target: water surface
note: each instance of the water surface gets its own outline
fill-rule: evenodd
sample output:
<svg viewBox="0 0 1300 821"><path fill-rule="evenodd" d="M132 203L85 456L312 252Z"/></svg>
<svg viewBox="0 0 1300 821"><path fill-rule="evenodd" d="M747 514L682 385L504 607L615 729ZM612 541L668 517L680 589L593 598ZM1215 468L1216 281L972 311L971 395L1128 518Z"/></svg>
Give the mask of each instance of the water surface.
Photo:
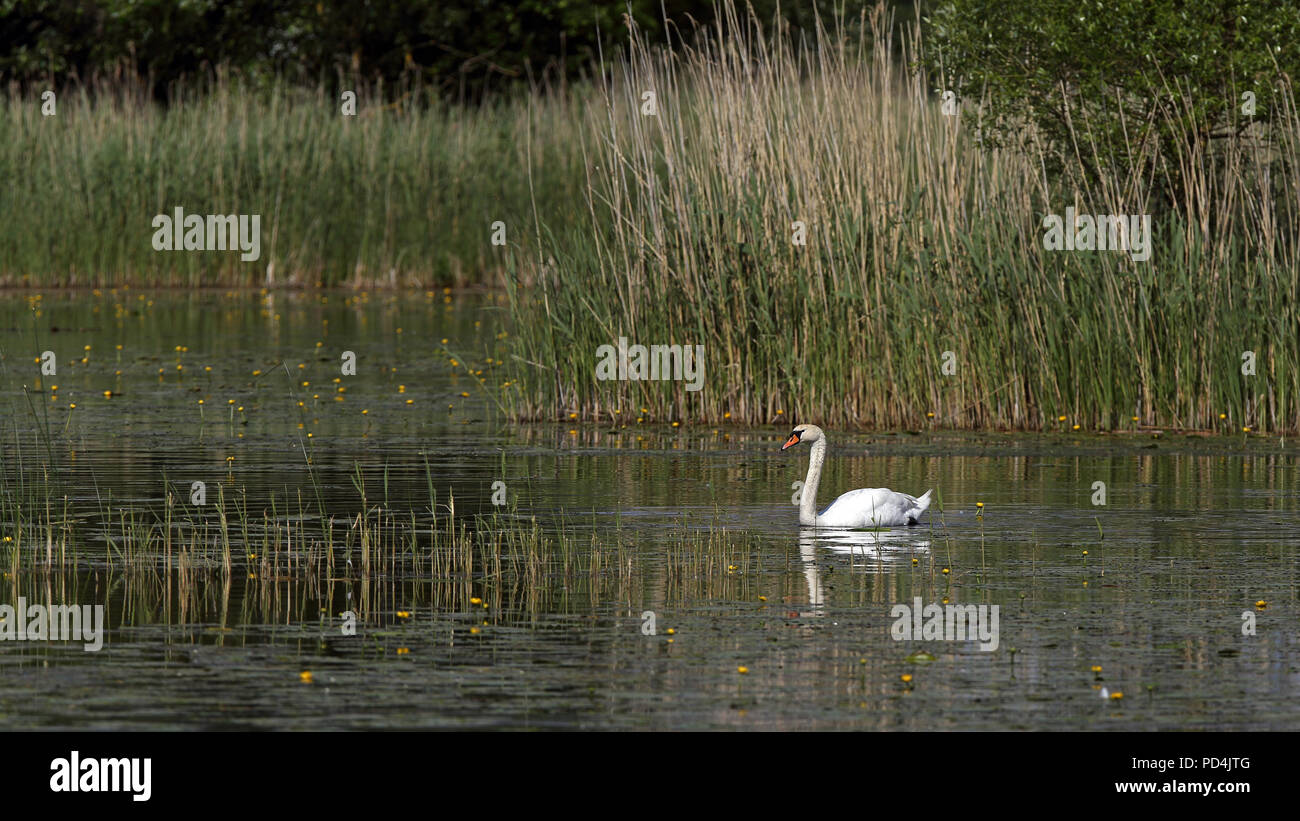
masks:
<svg viewBox="0 0 1300 821"><path fill-rule="evenodd" d="M852 488L884 485L915 494L933 486L938 500L921 527L880 532L801 533L790 498L807 465L806 449L778 450L788 431L618 420L508 425L509 331L495 298L457 294L115 293L10 294L0 311L3 513L1 603L104 604L109 626L102 651L87 654L76 643L0 642L0 726L10 729L410 728L593 729L1300 729L1300 647L1297 640L1298 457L1291 440L1139 434L975 435L946 432L851 434L833 431L821 504ZM985 653L975 641L895 641L893 606L915 600L999 606L999 648ZM443 536L449 526L484 545L495 534L540 534L534 547L474 548L467 562ZM169 553L134 553L127 536L162 527L171 490L174 536ZM380 563L362 567L358 515L388 522L365 538L394 540ZM218 505L239 534L224 557ZM46 350L56 353L58 374L43 377L36 362ZM206 505L189 504L194 481L205 482ZM344 635L339 613L357 614L356 635ZM356 375L342 374L344 352L356 354ZM504 482L507 505L493 505L494 482ZM1093 504L1096 481L1105 483L1106 505Z"/></svg>

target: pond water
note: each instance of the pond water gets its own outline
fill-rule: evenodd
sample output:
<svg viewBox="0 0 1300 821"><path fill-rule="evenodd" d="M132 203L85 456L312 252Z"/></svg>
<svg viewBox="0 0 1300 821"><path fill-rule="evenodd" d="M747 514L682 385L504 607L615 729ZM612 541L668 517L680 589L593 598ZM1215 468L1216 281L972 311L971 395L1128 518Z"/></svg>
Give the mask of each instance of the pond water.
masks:
<svg viewBox="0 0 1300 821"><path fill-rule="evenodd" d="M0 532L0 603L103 605L103 649L86 653L78 642L0 640L0 727L7 729L1116 729L1300 729L1297 563L1300 535L1300 456L1291 440L1139 434L979 435L932 431L915 435L830 432L821 504L854 487L885 486L915 494L934 487L937 500L919 527L876 532L800 531L791 495L807 467L807 448L779 451L789 430L603 422L513 426L502 415L511 348L501 302L489 294L212 293L10 293L0 309ZM898 605L998 606L997 649L983 650L979 640L898 639ZM41 375L43 351L54 353L56 373Z"/></svg>

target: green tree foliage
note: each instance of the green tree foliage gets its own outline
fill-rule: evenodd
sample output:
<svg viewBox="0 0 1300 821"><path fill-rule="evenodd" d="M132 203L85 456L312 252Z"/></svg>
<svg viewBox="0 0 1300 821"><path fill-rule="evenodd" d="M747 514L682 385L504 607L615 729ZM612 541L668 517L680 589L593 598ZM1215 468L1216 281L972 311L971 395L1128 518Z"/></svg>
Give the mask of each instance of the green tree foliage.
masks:
<svg viewBox="0 0 1300 821"><path fill-rule="evenodd" d="M1168 187L1170 176L1163 164L1192 142L1220 141L1225 148L1242 146L1241 137L1252 130L1265 135L1276 112L1273 93L1294 78L1300 59L1300 6L1289 0L1038 0L1029 4L996 0L950 0L926 17L927 66L939 89L956 91L959 98L984 103L978 125L985 140L1003 144L1018 141L1025 123L1032 123L1060 161L1056 170L1081 162L1093 179L1119 172L1150 174ZM1243 113L1246 91L1255 95L1255 114ZM966 105L965 114L973 117L978 106Z"/></svg>
<svg viewBox="0 0 1300 821"><path fill-rule="evenodd" d="M361 0L354 2L305 2L295 0L0 0L0 82L60 84L123 72L148 79L156 96L164 98L172 82L200 80L221 65L254 80L274 77L312 85L339 77L382 80L391 87L414 82L438 88L448 100L476 100L492 90L577 76L591 68L595 56L626 41L628 13L653 38L682 35L695 22L709 23L716 12L712 0L519 0L498 3L487 0ZM856 14L865 2L752 0L755 13L766 22L779 14L796 30L813 26L816 15Z"/></svg>

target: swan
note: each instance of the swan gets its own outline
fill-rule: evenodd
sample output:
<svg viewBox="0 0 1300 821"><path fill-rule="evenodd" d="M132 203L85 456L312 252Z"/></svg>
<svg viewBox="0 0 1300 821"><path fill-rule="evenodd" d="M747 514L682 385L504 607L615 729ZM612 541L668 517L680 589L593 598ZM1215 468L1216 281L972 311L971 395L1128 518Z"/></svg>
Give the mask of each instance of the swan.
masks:
<svg viewBox="0 0 1300 821"><path fill-rule="evenodd" d="M855 489L840 496L820 513L816 513L816 496L828 443L823 431L815 425L802 424L794 428L789 438L782 447L783 451L805 441L811 445L811 455L809 467L800 498L799 522L801 526L839 528L884 527L915 525L930 505L932 488L918 498L884 488Z"/></svg>

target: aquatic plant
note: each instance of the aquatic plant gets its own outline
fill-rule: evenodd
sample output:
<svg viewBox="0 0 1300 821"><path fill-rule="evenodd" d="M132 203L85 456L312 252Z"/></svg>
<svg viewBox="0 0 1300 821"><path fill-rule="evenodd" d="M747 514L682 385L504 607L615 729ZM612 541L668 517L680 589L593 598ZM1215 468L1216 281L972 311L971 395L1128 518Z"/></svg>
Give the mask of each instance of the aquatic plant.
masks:
<svg viewBox="0 0 1300 821"><path fill-rule="evenodd" d="M1161 112L1181 154L1144 156L1135 170L1092 181L1082 166L1047 177L1045 148L1026 124L1023 144L989 145L909 68L927 54L919 26L909 26L899 45L882 10L869 20L870 36L855 42L834 25L798 44L734 10L701 39L665 50L637 35L607 71L582 142L588 161L582 219L570 226L540 208L534 213L548 241L533 255L518 253L511 268L520 399L513 409L519 418L606 417L612 409L643 405L654 419L781 423L786 408L798 419L842 427L1051 429L1054 417L1065 429L1113 431L1156 426L1208 430L1223 411L1246 432L1300 431L1300 372L1297 237L1300 221L1300 125L1293 88L1284 81L1259 103L1273 112L1272 126L1243 130L1228 143L1193 140L1199 126L1169 108ZM705 348L703 388L691 393L674 381L596 379L597 350L623 336L644 344L701 344ZM1043 219L1069 209L1085 214L1148 214L1152 225L1148 261L1120 251L1047 251ZM1139 169L1155 162L1169 169L1185 199L1163 205ZM1071 131L1080 153L1091 151L1086 111ZM653 91L656 113L646 114L646 92Z"/></svg>

